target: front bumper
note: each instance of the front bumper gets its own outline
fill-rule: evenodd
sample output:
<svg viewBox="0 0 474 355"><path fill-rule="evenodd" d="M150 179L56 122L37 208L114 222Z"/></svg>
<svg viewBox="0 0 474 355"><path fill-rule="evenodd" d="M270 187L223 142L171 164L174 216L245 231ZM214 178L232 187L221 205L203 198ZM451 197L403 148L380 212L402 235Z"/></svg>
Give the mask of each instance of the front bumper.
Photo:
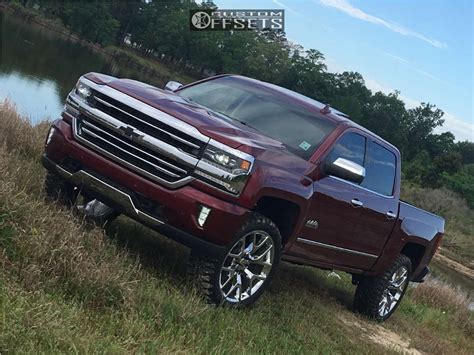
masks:
<svg viewBox="0 0 474 355"><path fill-rule="evenodd" d="M70 124L61 119L54 123L55 131L50 142L46 147L43 163L47 169L61 176L72 184L90 192L100 200L110 205L125 214L179 242L193 248L203 249L212 253L219 253L224 251L226 246L230 243L235 233L248 217L248 210L235 204L224 201L188 185L172 190L139 176L83 146L74 140ZM202 206L210 207L211 211L204 226L200 226L198 222L198 215Z"/></svg>

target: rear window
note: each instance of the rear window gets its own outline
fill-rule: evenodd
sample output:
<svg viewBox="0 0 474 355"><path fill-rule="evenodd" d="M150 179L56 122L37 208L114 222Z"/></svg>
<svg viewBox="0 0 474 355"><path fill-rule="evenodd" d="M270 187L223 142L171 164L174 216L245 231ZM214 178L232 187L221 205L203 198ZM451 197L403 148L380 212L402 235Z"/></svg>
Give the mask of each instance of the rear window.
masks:
<svg viewBox="0 0 474 355"><path fill-rule="evenodd" d="M392 196L396 171L396 157L394 153L374 142L370 141L369 140L365 164L366 172L366 176L361 186L387 196Z"/></svg>

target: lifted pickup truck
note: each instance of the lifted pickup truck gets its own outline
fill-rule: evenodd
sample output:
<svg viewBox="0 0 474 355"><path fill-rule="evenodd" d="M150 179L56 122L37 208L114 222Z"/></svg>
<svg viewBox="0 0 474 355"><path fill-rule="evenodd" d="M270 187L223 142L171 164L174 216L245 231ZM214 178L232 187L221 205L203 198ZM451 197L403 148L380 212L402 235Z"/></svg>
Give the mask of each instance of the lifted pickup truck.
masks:
<svg viewBox="0 0 474 355"><path fill-rule="evenodd" d="M47 136L43 164L48 170L44 188L49 196L77 206L88 215L103 223L122 213L192 248L190 260L196 279L208 300L213 303L240 306L252 304L268 285L281 259L295 263L348 272L357 286L354 309L380 321L388 318L398 306L410 281L421 282L428 272L427 267L444 234L444 219L400 201L400 153L394 146L350 120L347 115L311 99L280 87L241 76L221 75L184 86L172 81L163 90L135 81L90 72L81 78L68 96L62 118L54 122ZM78 206L79 190L83 203Z"/></svg>

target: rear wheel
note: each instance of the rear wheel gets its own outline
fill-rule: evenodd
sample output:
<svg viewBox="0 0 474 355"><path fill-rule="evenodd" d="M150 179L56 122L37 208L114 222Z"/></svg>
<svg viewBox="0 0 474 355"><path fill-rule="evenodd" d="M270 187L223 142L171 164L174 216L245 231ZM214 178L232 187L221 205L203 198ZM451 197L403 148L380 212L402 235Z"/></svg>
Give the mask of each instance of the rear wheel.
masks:
<svg viewBox="0 0 474 355"><path fill-rule="evenodd" d="M354 306L355 310L369 317L378 321L383 321L389 318L398 307L407 289L411 272L411 261L406 255L399 255L392 266L383 275L375 277L361 277L356 292L354 302Z"/></svg>
<svg viewBox="0 0 474 355"><path fill-rule="evenodd" d="M236 307L249 305L255 302L268 286L279 263L281 255L281 238L278 228L270 219L258 214L253 214L249 221L243 225L236 235L233 242L227 250L226 254L219 258L213 258L201 253L191 252L190 267L191 277L195 280L209 302L213 304L224 304Z"/></svg>

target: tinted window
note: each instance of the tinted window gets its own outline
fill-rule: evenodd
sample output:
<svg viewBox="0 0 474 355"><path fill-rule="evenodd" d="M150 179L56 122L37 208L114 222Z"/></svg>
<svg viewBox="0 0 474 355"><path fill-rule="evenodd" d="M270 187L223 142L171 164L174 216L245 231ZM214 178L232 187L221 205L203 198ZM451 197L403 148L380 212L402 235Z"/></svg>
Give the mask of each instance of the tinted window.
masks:
<svg viewBox="0 0 474 355"><path fill-rule="evenodd" d="M384 195L391 196L392 194L396 170L396 157L392 152L373 142L369 142L368 147L365 166L366 170L366 177L362 183L361 186Z"/></svg>
<svg viewBox="0 0 474 355"><path fill-rule="evenodd" d="M365 147L365 137L355 133L347 133L342 136L336 144L331 152L328 156L329 162L334 162L338 158L343 158L349 160L358 164L362 166L364 165Z"/></svg>
<svg viewBox="0 0 474 355"><path fill-rule="evenodd" d="M238 121L259 131L265 135L275 139L282 143L291 151L304 159L308 159L324 140L327 135L334 130L336 124L323 116L307 109L297 102L293 101L287 95L283 95L267 88L245 82L233 77L224 77L205 82L180 90L178 93L187 100L210 109L221 117Z"/></svg>

